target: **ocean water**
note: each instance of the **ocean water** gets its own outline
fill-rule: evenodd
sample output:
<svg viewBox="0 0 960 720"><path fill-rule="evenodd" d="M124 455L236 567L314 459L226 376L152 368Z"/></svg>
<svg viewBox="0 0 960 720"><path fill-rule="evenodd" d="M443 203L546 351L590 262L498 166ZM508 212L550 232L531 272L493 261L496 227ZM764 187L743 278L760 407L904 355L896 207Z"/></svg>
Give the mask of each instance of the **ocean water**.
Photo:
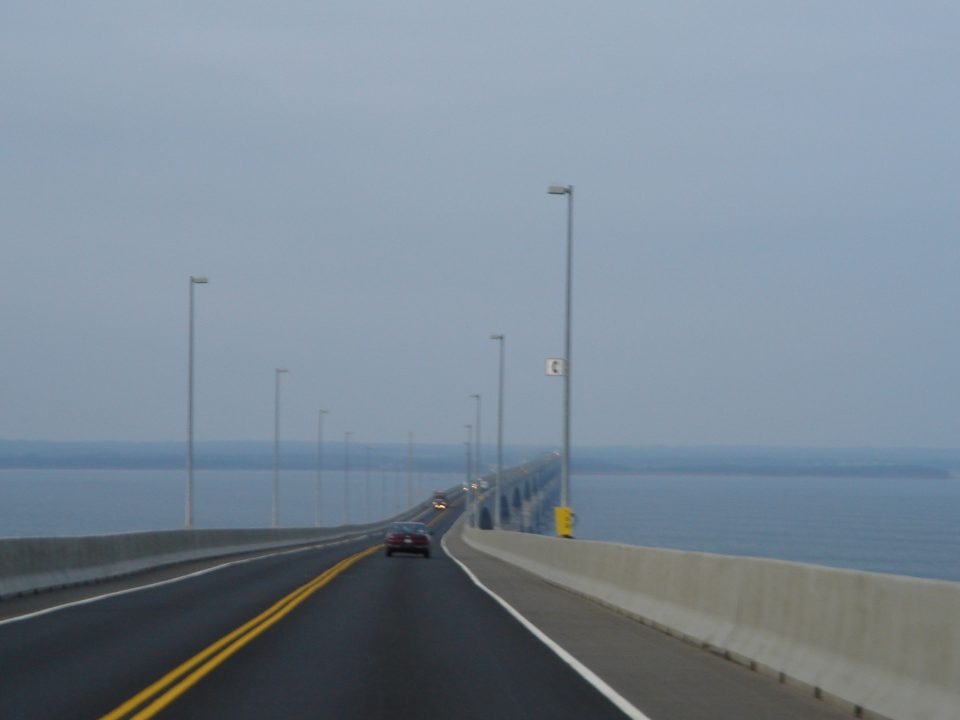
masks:
<svg viewBox="0 0 960 720"><path fill-rule="evenodd" d="M693 476L679 475L652 476L607 475L571 477L571 497L576 516L576 538L724 554L773 558L852 569L960 581L960 479Z"/></svg>
<svg viewBox="0 0 960 720"><path fill-rule="evenodd" d="M185 520L186 471L152 470L40 470L4 469L0 471L0 537L32 537L85 535L152 530L181 529ZM194 470L194 527L204 528L270 527L272 523L273 470ZM406 473L360 469L350 474L349 523L360 523L392 517L407 507L407 482ZM289 471L279 473L279 514L281 527L304 527L315 525L317 471ZM344 516L345 480L343 472L325 471L322 484L320 524L325 526L342 525ZM412 475L414 503L427 498L434 489L451 487L462 481L462 475L425 473Z"/></svg>
<svg viewBox="0 0 960 720"><path fill-rule="evenodd" d="M960 480L894 478L585 475L571 477L572 504L576 513L575 537L639 545L790 560L845 568L960 581ZM185 471L158 470L34 470L0 469L0 537L65 536L182 528L184 520ZM194 473L195 492L194 517L197 528L270 527L272 515L272 470L199 470ZM362 469L350 473L349 521L353 523L382 519L398 513L407 506L407 480L404 472L372 470L368 476ZM280 473L280 526L287 527L311 526L315 523L316 471L288 471ZM344 473L325 471L321 500L321 525L341 525L344 512ZM461 474L420 474L413 475L414 500L426 499L433 490L460 484Z"/></svg>

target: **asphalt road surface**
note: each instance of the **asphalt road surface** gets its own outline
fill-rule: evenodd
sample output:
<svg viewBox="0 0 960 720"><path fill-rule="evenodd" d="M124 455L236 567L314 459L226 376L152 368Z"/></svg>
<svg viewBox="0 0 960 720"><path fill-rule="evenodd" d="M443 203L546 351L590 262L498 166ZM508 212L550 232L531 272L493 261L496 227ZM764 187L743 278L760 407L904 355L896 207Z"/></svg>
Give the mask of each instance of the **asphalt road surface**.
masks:
<svg viewBox="0 0 960 720"><path fill-rule="evenodd" d="M435 530L432 558L384 554L378 538L229 561L200 562L103 584L0 603L0 657L0 719L128 718L439 719L622 719L627 716L485 592L440 547L441 537L460 513L457 506L423 516ZM850 715L805 693L660 633L471 549L452 532L445 545L489 588L594 673L624 702L634 718L652 720L840 720ZM127 590L160 580L163 584Z"/></svg>
<svg viewBox="0 0 960 720"><path fill-rule="evenodd" d="M0 719L131 717L197 718L596 718L624 718L622 713L484 593L440 550L439 540L459 511L452 509L438 516L428 515L436 531L434 556L385 556L379 546L365 554L372 541L318 548L248 561L179 581L121 594L0 625Z"/></svg>

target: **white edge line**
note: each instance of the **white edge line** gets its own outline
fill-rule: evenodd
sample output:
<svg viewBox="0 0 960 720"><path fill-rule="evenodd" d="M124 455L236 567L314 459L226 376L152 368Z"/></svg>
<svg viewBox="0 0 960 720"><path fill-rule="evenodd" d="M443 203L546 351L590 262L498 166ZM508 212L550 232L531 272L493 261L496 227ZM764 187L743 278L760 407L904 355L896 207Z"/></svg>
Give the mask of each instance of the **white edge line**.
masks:
<svg viewBox="0 0 960 720"><path fill-rule="evenodd" d="M467 575L477 586L497 602L526 629L545 645L619 709L634 720L652 720L634 706L596 674L537 627L506 601L482 583L472 571L448 550L445 535L441 538L441 545L444 551Z"/></svg>

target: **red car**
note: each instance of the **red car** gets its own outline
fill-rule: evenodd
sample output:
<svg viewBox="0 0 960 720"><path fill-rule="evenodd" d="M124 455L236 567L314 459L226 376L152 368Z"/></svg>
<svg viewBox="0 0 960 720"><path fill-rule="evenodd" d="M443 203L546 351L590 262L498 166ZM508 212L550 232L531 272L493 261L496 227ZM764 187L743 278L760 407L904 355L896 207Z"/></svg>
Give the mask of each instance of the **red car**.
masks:
<svg viewBox="0 0 960 720"><path fill-rule="evenodd" d="M388 557L397 552L421 554L426 558L430 558L431 540L431 533L428 527L422 522L395 522L389 526L385 539L385 552Z"/></svg>

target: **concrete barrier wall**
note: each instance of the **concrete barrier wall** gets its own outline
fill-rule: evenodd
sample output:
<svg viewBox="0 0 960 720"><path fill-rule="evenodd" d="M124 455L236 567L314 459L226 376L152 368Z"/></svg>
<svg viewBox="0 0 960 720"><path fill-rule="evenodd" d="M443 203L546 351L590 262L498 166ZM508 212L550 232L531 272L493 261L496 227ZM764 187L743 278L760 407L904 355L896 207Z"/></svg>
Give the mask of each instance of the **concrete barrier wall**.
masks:
<svg viewBox="0 0 960 720"><path fill-rule="evenodd" d="M53 538L16 538L0 539L0 598L37 592L111 578L180 562L279 548L373 536L378 538L389 521L413 517L427 508L428 503L421 504L393 519L372 524L331 528L204 530L157 531L108 535Z"/></svg>
<svg viewBox="0 0 960 720"><path fill-rule="evenodd" d="M389 522L415 517L432 505L426 501L397 516L373 524L330 528L187 530L143 532L110 535L52 538L0 538L0 598L14 596L107 579L180 562L279 548L380 535ZM505 477L512 479L540 466L545 461L539 460L518 467L504 470ZM446 490L453 500L463 493L458 485Z"/></svg>
<svg viewBox="0 0 960 720"><path fill-rule="evenodd" d="M178 562L334 539L335 534L327 532L296 532L264 530L229 531L196 530L131 533L116 535L55 538L20 538L0 540L0 598L114 577Z"/></svg>
<svg viewBox="0 0 960 720"><path fill-rule="evenodd" d="M623 612L768 673L814 688L818 695L866 714L902 720L957 720L960 716L960 583L851 571L780 561L638 547L498 531L483 531L464 527L464 538L470 545Z"/></svg>

